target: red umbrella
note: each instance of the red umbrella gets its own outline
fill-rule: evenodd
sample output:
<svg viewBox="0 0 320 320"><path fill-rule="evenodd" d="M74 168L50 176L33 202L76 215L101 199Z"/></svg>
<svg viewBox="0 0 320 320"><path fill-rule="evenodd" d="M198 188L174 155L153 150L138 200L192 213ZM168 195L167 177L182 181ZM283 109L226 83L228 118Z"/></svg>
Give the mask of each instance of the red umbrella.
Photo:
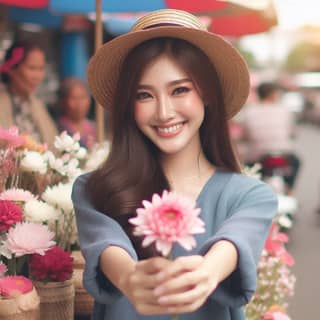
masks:
<svg viewBox="0 0 320 320"><path fill-rule="evenodd" d="M4 4L14 6L29 8L42 8L48 6L48 0L0 0L0 4Z"/></svg>
<svg viewBox="0 0 320 320"><path fill-rule="evenodd" d="M223 35L232 36L237 37L250 34L254 34L269 31L273 26L277 25L277 16L276 11L271 1L265 3L265 6L263 6L259 9L255 9L241 5L230 3L228 8L229 14L221 12L216 14L213 11L211 24L209 28L210 31Z"/></svg>

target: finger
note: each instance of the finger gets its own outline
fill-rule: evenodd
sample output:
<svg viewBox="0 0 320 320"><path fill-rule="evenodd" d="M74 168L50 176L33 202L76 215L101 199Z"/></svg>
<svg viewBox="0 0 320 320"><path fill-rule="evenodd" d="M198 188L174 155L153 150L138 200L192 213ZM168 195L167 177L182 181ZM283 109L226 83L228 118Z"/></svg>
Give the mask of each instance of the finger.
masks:
<svg viewBox="0 0 320 320"><path fill-rule="evenodd" d="M158 301L157 303L158 298L153 294L152 290L150 290L142 288L138 288L138 289L132 291L130 295L130 300L135 304L139 302L139 303L150 304L158 305Z"/></svg>
<svg viewBox="0 0 320 320"><path fill-rule="evenodd" d="M146 273L150 273L153 274L158 272L169 266L172 261L162 257L153 257L155 258L151 258L140 261L136 264L136 270L142 271Z"/></svg>
<svg viewBox="0 0 320 320"><path fill-rule="evenodd" d="M194 286L194 287L179 293L175 294L168 295L162 296L158 299L158 303L161 305L170 307L171 306L179 306L192 304L196 301L205 301L209 294L207 288L203 285L199 286Z"/></svg>
<svg viewBox="0 0 320 320"><path fill-rule="evenodd" d="M164 281L175 276L176 276L182 272L189 271L191 271L198 267L203 261L203 257L201 256L196 255L194 256L180 257L175 260L170 264L169 264L156 276L158 280L163 281Z"/></svg>
<svg viewBox="0 0 320 320"><path fill-rule="evenodd" d="M133 287L140 287L146 289L151 289L151 290L155 289L155 287L159 285L159 282L153 274L149 274L139 271L135 271L130 277L129 281L129 285Z"/></svg>

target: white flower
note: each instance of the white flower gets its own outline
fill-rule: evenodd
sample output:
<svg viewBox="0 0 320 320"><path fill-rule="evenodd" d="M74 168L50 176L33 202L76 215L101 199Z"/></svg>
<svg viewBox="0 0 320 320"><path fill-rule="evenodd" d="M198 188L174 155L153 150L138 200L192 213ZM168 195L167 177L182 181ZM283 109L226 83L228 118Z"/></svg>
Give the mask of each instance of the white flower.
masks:
<svg viewBox="0 0 320 320"><path fill-rule="evenodd" d="M68 178L72 180L73 179L81 174L82 172L79 166L79 160L74 158L69 161L69 162L65 164L64 169L65 173L68 177Z"/></svg>
<svg viewBox="0 0 320 320"><path fill-rule="evenodd" d="M88 172L88 171L92 171L96 169L107 159L110 149L110 144L109 142L105 142L103 143L95 146L92 150L88 156L88 160L86 162L84 170Z"/></svg>
<svg viewBox="0 0 320 320"><path fill-rule="evenodd" d="M47 170L47 164L44 157L39 152L33 151L25 151L23 157L21 161L21 168L26 171L37 172L41 174L45 174Z"/></svg>
<svg viewBox="0 0 320 320"><path fill-rule="evenodd" d="M0 200L4 200L17 201L24 202L36 199L38 197L34 195L30 192L30 191L18 188L12 188L6 190L1 193L0 194Z"/></svg>
<svg viewBox="0 0 320 320"><path fill-rule="evenodd" d="M294 214L296 211L298 207L298 203L296 199L294 197L282 195L278 195L278 213L281 214Z"/></svg>
<svg viewBox="0 0 320 320"><path fill-rule="evenodd" d="M72 137L69 135L68 135L66 131L63 131L60 135L55 137L54 145L59 151L64 152L73 152L78 151L78 150L80 147L79 143Z"/></svg>
<svg viewBox="0 0 320 320"><path fill-rule="evenodd" d="M293 223L292 224L292 220L290 220L288 216L285 215L281 215L277 220L279 225L282 227L286 228L287 229L291 228Z"/></svg>
<svg viewBox="0 0 320 320"><path fill-rule="evenodd" d="M257 163L256 163L251 167L246 166L242 169L242 173L246 175L257 179L261 179L261 173L259 172L261 169L261 164Z"/></svg>
<svg viewBox="0 0 320 320"><path fill-rule="evenodd" d="M73 204L71 198L72 187L72 183L68 183L64 184L60 183L59 184L51 187L47 187L45 191L42 195L42 199L48 203L49 204L59 209L61 209L65 212L69 212L73 211Z"/></svg>
<svg viewBox="0 0 320 320"><path fill-rule="evenodd" d="M43 159L49 163L50 166L50 163L55 161L56 157L55 159L55 156L52 151L45 151L47 152L43 153Z"/></svg>
<svg viewBox="0 0 320 320"><path fill-rule="evenodd" d="M76 158L80 159L84 159L86 157L87 153L87 152L86 148L82 147L80 147L76 154L75 153Z"/></svg>
<svg viewBox="0 0 320 320"><path fill-rule="evenodd" d="M3 236L0 236L0 257L3 256L8 259L11 259L12 258L12 254L10 250L7 247L6 242L6 238L3 234Z"/></svg>
<svg viewBox="0 0 320 320"><path fill-rule="evenodd" d="M35 222L39 222L40 223L53 220L57 220L59 217L59 211L50 205L42 201L38 200L31 200L26 203L24 207L24 214L27 221Z"/></svg>

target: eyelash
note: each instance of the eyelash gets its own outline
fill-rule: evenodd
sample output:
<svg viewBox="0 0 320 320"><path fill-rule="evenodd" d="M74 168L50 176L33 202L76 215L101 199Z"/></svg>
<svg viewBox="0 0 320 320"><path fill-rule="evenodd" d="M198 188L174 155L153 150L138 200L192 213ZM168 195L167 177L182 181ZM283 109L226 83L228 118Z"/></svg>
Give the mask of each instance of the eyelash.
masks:
<svg viewBox="0 0 320 320"><path fill-rule="evenodd" d="M183 87L178 87L174 89L172 94L175 95L185 93L190 91L191 89L187 87L181 86ZM152 97L150 96L152 95L147 92L138 92L136 96L136 99L138 100L142 100Z"/></svg>
<svg viewBox="0 0 320 320"><path fill-rule="evenodd" d="M173 90L173 94L177 94L189 92L191 89L187 87L183 86L182 87L178 87Z"/></svg>
<svg viewBox="0 0 320 320"><path fill-rule="evenodd" d="M139 100L143 100L151 97L151 95L147 92L138 92L136 95L136 99Z"/></svg>

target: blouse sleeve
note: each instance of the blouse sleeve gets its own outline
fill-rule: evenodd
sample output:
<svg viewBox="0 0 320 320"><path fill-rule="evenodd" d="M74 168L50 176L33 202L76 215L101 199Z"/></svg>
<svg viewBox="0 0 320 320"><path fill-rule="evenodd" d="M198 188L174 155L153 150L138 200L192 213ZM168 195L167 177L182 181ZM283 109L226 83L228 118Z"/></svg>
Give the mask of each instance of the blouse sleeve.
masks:
<svg viewBox="0 0 320 320"><path fill-rule="evenodd" d="M234 244L238 252L238 262L236 270L220 284L210 297L222 304L234 308L239 307L248 303L256 288L257 276L257 265L273 218L277 209L277 199L270 187L264 183L258 181L246 188L234 185L231 193L236 194L236 198L232 201L226 220L222 223L217 231L200 249L201 254L205 254L213 244L220 240L228 240Z"/></svg>
<svg viewBox="0 0 320 320"><path fill-rule="evenodd" d="M116 299L121 296L121 292L107 279L100 269L99 264L100 256L104 249L110 246L117 246L122 248L128 252L133 259L137 260L137 256L130 240L122 228L116 221L96 210L90 201L89 197L85 189L86 183L90 175L88 174L78 177L73 186L72 199L75 211L80 247L85 259L85 268L83 278L83 284L87 291L94 297L96 301L105 304L111 303Z"/></svg>

